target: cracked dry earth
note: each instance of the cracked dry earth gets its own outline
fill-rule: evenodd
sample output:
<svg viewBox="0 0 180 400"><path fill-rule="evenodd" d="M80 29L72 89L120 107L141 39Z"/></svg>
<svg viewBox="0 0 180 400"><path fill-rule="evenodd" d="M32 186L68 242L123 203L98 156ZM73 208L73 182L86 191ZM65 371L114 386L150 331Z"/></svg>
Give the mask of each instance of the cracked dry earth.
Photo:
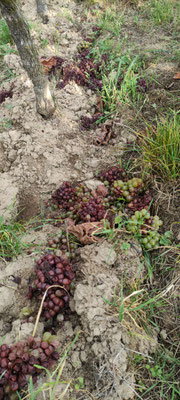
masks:
<svg viewBox="0 0 180 400"><path fill-rule="evenodd" d="M17 211L23 210L22 215L27 220L39 212L42 201L65 180L84 181L90 189L97 183L93 181L94 173L104 165L116 163L121 153L122 145L133 138L124 130L117 127L116 136L107 147L93 145L93 138L97 135L96 131L83 131L80 127L80 117L84 115L92 116L96 102L96 97L91 90L83 88L72 82L59 91L51 81L56 101L56 111L52 119L47 121L36 113L34 92L31 83L21 65L19 56L15 54L5 56L4 62L15 73L11 82L14 86L12 99L8 98L1 106L1 119L4 123L0 133L0 186L1 190L0 215L16 199ZM90 392L94 399L134 399L135 381L133 368L128 358L135 350L147 355L155 349L157 340L155 331L149 338L141 328L133 326L131 321L126 325L120 323L116 312L111 313L107 303L103 301L103 296L109 301L113 300L114 289L119 287L122 272L127 273L127 281L131 282L135 275L142 274L141 251L137 253L133 247L125 253L117 254L108 242L86 246L81 249L77 278L74 294L70 305L73 316L67 321L60 321L57 327L57 335L63 348L67 343L72 341L77 331L82 330L81 335L68 357L63 375L70 378L74 374L85 378L85 389ZM48 1L50 16L48 25L43 25L37 16L33 0L22 2L24 12L34 27L31 31L41 56L49 57L55 54L70 61L77 52L77 45L83 41L83 35L91 30L91 26L81 22L81 5L68 0L55 2ZM35 253L28 255L19 256L15 261L2 263L0 271L0 337L5 336L5 343L10 344L20 338L24 339L32 333L34 323L21 324L19 314L24 304L29 304L26 298L27 288L27 278L33 274ZM41 243L41 251L44 250L49 236L58 234L58 227L46 226L42 230L31 234L26 240L33 240L35 245ZM89 399L89 394L85 393L74 393L73 398ZM41 335L46 326L40 321L37 334ZM21 282L17 285L12 278L13 274L21 277ZM43 49L41 45L43 39L48 39L48 46ZM58 385L58 395L63 388ZM9 82L6 82L5 87L9 89ZM7 216L11 215L9 209Z"/></svg>

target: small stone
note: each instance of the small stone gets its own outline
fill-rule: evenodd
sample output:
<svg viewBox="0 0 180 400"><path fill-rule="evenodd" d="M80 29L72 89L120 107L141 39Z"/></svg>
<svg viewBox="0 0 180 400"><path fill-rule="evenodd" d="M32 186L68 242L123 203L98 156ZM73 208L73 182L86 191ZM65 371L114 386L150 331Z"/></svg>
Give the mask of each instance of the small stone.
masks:
<svg viewBox="0 0 180 400"><path fill-rule="evenodd" d="M167 334L166 330L164 329L163 328L160 332L160 334L163 340L166 340L168 335Z"/></svg>
<svg viewBox="0 0 180 400"><path fill-rule="evenodd" d="M64 318L63 314L58 314L56 318L57 322L61 322L65 319Z"/></svg>
<svg viewBox="0 0 180 400"><path fill-rule="evenodd" d="M17 154L15 150L11 149L13 150L10 150L8 155L8 159L12 162L15 160L16 156L16 154Z"/></svg>

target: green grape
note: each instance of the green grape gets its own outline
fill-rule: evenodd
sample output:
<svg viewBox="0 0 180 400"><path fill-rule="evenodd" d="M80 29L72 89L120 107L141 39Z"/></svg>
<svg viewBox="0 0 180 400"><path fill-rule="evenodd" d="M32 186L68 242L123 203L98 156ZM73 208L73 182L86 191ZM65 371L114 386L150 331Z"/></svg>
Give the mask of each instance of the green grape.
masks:
<svg viewBox="0 0 180 400"><path fill-rule="evenodd" d="M107 186L109 186L109 182L108 181L104 181L104 185Z"/></svg>
<svg viewBox="0 0 180 400"><path fill-rule="evenodd" d="M147 210L146 209L142 209L141 211L141 215L144 216L147 214Z"/></svg>
<svg viewBox="0 0 180 400"><path fill-rule="evenodd" d="M122 187L124 184L125 183L121 180L119 180L117 181L118 187Z"/></svg>
<svg viewBox="0 0 180 400"><path fill-rule="evenodd" d="M131 229L132 233L136 233L137 231L135 227L132 227Z"/></svg>
<svg viewBox="0 0 180 400"><path fill-rule="evenodd" d="M48 342L50 340L51 336L52 336L50 332L45 332L43 335L43 339L42 337L43 341Z"/></svg>
<svg viewBox="0 0 180 400"><path fill-rule="evenodd" d="M148 239L147 238L144 238L143 240L142 238L142 242L143 244L147 244L148 243Z"/></svg>
<svg viewBox="0 0 180 400"><path fill-rule="evenodd" d="M141 217L141 212L140 211L136 211L135 214L136 217L139 218Z"/></svg>

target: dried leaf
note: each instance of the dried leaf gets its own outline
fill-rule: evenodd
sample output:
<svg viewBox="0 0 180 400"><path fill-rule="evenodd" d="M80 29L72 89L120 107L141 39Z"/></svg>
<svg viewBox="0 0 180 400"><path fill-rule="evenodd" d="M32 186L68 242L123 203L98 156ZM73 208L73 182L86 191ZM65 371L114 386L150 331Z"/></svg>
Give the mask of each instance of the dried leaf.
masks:
<svg viewBox="0 0 180 400"><path fill-rule="evenodd" d="M45 73L49 73L51 71L52 67L54 67L56 64L56 60L54 56L50 57L47 61L46 59L42 59L41 57L40 62L43 64Z"/></svg>
<svg viewBox="0 0 180 400"><path fill-rule="evenodd" d="M115 135L113 131L112 130L112 126L110 124L106 124L102 127L101 132L97 138L94 142L94 144L99 145L99 144L102 145L107 145L109 142L111 138L115 137Z"/></svg>
<svg viewBox="0 0 180 400"><path fill-rule="evenodd" d="M77 239L83 244L86 245L86 244L90 244L101 241L101 239L95 236L94 237L95 232L99 232L104 226L103 222L86 222L88 223L84 223L76 225L72 225L68 226L68 231L78 238Z"/></svg>
<svg viewBox="0 0 180 400"><path fill-rule="evenodd" d="M180 72L177 72L173 77L173 79L179 80L180 78Z"/></svg>
<svg viewBox="0 0 180 400"><path fill-rule="evenodd" d="M97 100L96 108L98 112L102 112L103 108L103 101L101 96L99 96L98 95Z"/></svg>
<svg viewBox="0 0 180 400"><path fill-rule="evenodd" d="M103 185L100 185L98 186L96 191L99 196L106 197L108 195L108 191L107 187Z"/></svg>
<svg viewBox="0 0 180 400"><path fill-rule="evenodd" d="M61 67L62 65L65 60L62 58L57 56L54 56L50 57L50 58L46 60L45 58L41 58L40 61L43 64L45 73L47 73L47 74L55 70L56 69L62 68Z"/></svg>

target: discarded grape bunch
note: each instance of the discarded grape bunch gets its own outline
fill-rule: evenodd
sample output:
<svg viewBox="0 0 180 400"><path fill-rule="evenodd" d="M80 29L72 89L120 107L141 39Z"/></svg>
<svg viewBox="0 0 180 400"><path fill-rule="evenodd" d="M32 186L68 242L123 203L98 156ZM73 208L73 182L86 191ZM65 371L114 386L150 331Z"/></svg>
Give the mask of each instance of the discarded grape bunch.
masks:
<svg viewBox="0 0 180 400"><path fill-rule="evenodd" d="M90 222L100 221L104 218L106 211L105 206L104 206L101 198L99 197L95 198L91 198L81 202L80 207L78 211L78 216L79 216L81 221L85 222L89 221Z"/></svg>
<svg viewBox="0 0 180 400"><path fill-rule="evenodd" d="M35 383L38 375L43 371L35 367L35 365L40 365L48 369L52 367L55 361L59 358L59 353L55 350L58 348L59 344L55 336L44 334L43 339L37 338L29 337L26 342L19 342L11 346L4 344L0 345L0 400L5 400L7 399L12 400L17 398L16 392L22 389L28 382L30 376L32 376L33 383Z"/></svg>
<svg viewBox="0 0 180 400"><path fill-rule="evenodd" d="M141 79L138 79L137 84L137 88L139 92L146 92L148 87L147 85L147 81L143 78L139 78Z"/></svg>
<svg viewBox="0 0 180 400"><path fill-rule="evenodd" d="M12 84L9 90L3 89L0 93L0 104L4 102L6 98L10 97L11 99L13 96L13 94L14 84Z"/></svg>
<svg viewBox="0 0 180 400"><path fill-rule="evenodd" d="M134 197L127 206L130 210L134 211L138 210L139 211L145 208L146 209L148 209L152 200L152 196L149 190L146 190L145 193L141 193L137 196Z"/></svg>
<svg viewBox="0 0 180 400"><path fill-rule="evenodd" d="M99 221L104 218L106 211L106 200L104 200L104 196L98 196L94 197L84 185L80 184L75 188L69 182L65 182L60 188L56 190L52 197L53 200L60 210L65 210L64 217L68 217L73 219L77 222L84 222L91 221L89 222Z"/></svg>
<svg viewBox="0 0 180 400"><path fill-rule="evenodd" d="M115 181L122 179L124 182L126 179L126 174L124 170L118 166L113 166L104 171L102 171L98 174L98 178L103 181L105 185L112 185L114 182Z"/></svg>
<svg viewBox="0 0 180 400"><path fill-rule="evenodd" d="M68 235L68 239L66 233L67 232L62 231L61 232L58 236L58 238L53 238L48 241L48 245L51 247L55 248L59 248L64 252L66 257L71 260L74 260L77 254L79 254L78 249L80 245L80 243L78 243L76 238L72 235Z"/></svg>
<svg viewBox="0 0 180 400"><path fill-rule="evenodd" d="M102 180L104 189L103 193L97 191L99 190L90 192L84 184L73 185L69 182L65 182L53 193L52 198L53 201L61 212L60 213L61 219L66 218L72 218L76 223L101 221L107 213L107 210L111 209L122 208L123 201L127 203L125 210L126 212L131 211L141 210L144 208L148 208L151 202L152 198L151 194L149 190L145 191L143 182L141 178L136 178L128 179L124 170L118 166L114 166L100 172L97 177Z"/></svg>
<svg viewBox="0 0 180 400"><path fill-rule="evenodd" d="M122 197L124 197L127 202L131 202L133 198L135 195L140 193L143 189L143 183L141 178L133 178L125 182L121 180L114 181L113 186L111 193L117 198Z"/></svg>
<svg viewBox="0 0 180 400"><path fill-rule="evenodd" d="M152 217L149 212L145 209L140 210L142 211L136 211L134 215L132 216L128 222L126 227L128 231L132 232L134 234L140 234L141 236L140 241L143 246L147 249L151 249L155 248L158 244L159 243L160 235L158 232L159 228L163 223L162 222L157 215Z"/></svg>
<svg viewBox="0 0 180 400"><path fill-rule="evenodd" d="M76 189L74 188L70 182L66 181L52 194L52 198L55 204L61 209L70 210L68 211L73 211L74 207L75 204L77 200Z"/></svg>
<svg viewBox="0 0 180 400"><path fill-rule="evenodd" d="M98 112L99 113L94 114L92 117L84 116L81 117L81 127L87 130L91 129L94 124L95 126L96 121L101 117L104 115L102 114Z"/></svg>
<svg viewBox="0 0 180 400"><path fill-rule="evenodd" d="M69 293L71 281L75 278L75 274L72 269L72 266L69 261L66 257L58 257L53 254L46 254L37 261L35 268L37 278L35 279L33 287L30 288L28 295L29 299L35 296L40 300L41 300L46 290L49 288L43 305L43 309L42 314L47 320L55 316L68 307L69 301ZM60 286L62 287L55 287L51 288L52 285Z"/></svg>

